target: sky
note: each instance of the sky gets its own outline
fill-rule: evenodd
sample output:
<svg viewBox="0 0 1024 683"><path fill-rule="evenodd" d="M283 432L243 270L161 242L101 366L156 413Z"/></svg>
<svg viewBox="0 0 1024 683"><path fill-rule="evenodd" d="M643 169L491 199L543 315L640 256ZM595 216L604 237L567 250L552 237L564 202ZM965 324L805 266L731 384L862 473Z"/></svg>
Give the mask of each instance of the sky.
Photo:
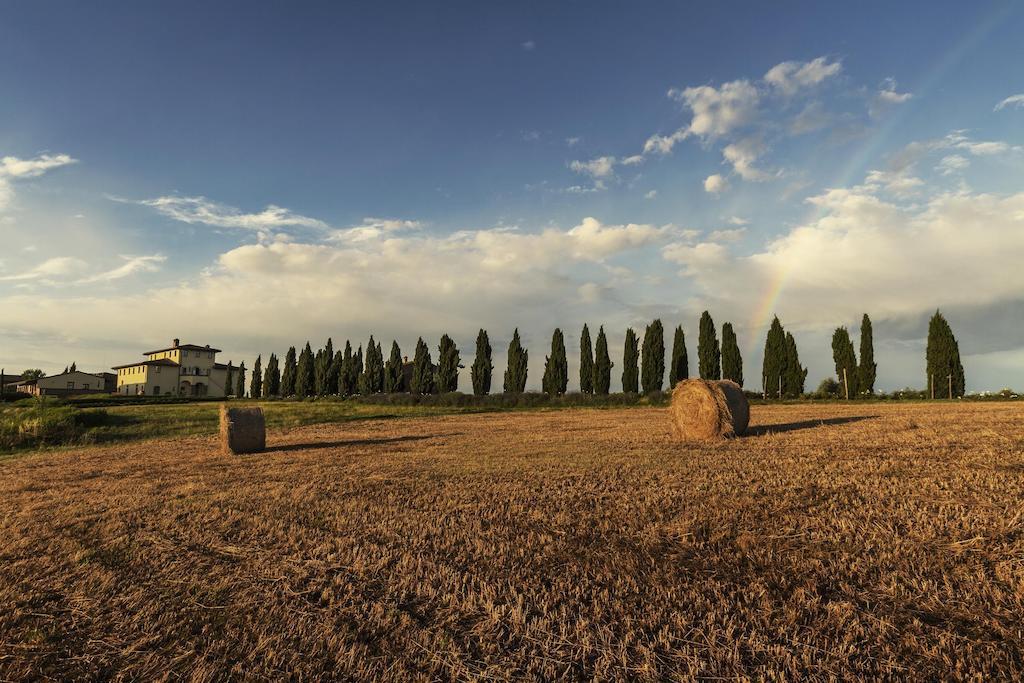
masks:
<svg viewBox="0 0 1024 683"><path fill-rule="evenodd" d="M57 2L0 4L0 364L10 373L37 366L52 374L72 362L91 372L130 362L173 339L222 348L219 360L238 363L313 341L397 341L408 356L421 335L435 351L442 332L454 336L468 369L478 328L487 328L495 351L494 386L500 387L508 342L517 327L530 353L530 388L538 388L553 329L564 329L574 381L581 325L607 331L617 386L625 331L661 318L668 338L682 324L694 370L699 316L706 308L718 324L732 322L740 340L747 388L759 389L764 336L774 314L795 335L811 389L834 372L829 341L836 326L847 326L856 346L863 312L873 319L879 390L923 386L926 321L940 308L959 337L969 392L1024 386L1024 267L1024 6L1013 2L794 3L571 2Z"/></svg>

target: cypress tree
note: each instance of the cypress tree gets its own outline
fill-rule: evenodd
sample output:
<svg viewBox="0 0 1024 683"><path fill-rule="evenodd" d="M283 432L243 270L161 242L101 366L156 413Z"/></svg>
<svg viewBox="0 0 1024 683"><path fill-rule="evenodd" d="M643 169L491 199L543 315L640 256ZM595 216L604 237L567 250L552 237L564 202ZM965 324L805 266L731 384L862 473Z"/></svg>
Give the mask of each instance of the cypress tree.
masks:
<svg viewBox="0 0 1024 683"><path fill-rule="evenodd" d="M413 364L413 371L410 386L411 392L415 394L427 394L434 393L435 388L434 381L434 369L430 355L429 349L423 340L420 337L417 342Z"/></svg>
<svg viewBox="0 0 1024 683"><path fill-rule="evenodd" d="M717 380L721 378L721 370L720 366L721 356L715 325L708 311L703 311L699 325L698 350L699 374L702 379Z"/></svg>
<svg viewBox="0 0 1024 683"><path fill-rule="evenodd" d="M281 395L286 397L295 395L296 373L296 348L292 346L287 350L281 385Z"/></svg>
<svg viewBox="0 0 1024 683"><path fill-rule="evenodd" d="M331 366L334 360L334 355L332 339L328 338L325 347L316 353L314 365L314 383L316 395L323 396L332 392L332 388L329 383Z"/></svg>
<svg viewBox="0 0 1024 683"><path fill-rule="evenodd" d="M474 361L471 367L471 376L474 395L480 395L489 394L493 369L491 357L492 351L487 333L484 329L480 329L476 341L476 352Z"/></svg>
<svg viewBox="0 0 1024 683"><path fill-rule="evenodd" d="M926 367L930 390L935 398L944 398L963 397L965 390L965 377L960 357L958 343L948 323L938 310L930 320L926 353Z"/></svg>
<svg viewBox="0 0 1024 683"><path fill-rule="evenodd" d="M504 378L504 393L524 393L527 379L528 365L528 351L522 347L517 327L508 348L508 366Z"/></svg>
<svg viewBox="0 0 1024 683"><path fill-rule="evenodd" d="M733 381L742 388L744 382L743 373L743 364L737 338L731 323L727 322L723 325L722 334L721 358L722 378Z"/></svg>
<svg viewBox="0 0 1024 683"><path fill-rule="evenodd" d="M252 376L250 386L250 397L254 399L260 398L262 393L261 356L258 355L252 370Z"/></svg>
<svg viewBox="0 0 1024 683"><path fill-rule="evenodd" d="M459 352L455 343L447 334L443 334L439 344L439 359L437 369L438 377L437 390L441 393L457 392L458 384L458 376L461 360Z"/></svg>
<svg viewBox="0 0 1024 683"><path fill-rule="evenodd" d="M396 340L393 340L389 359L385 366L385 386L384 391L387 393L398 393L404 391L403 380L403 363L400 349Z"/></svg>
<svg viewBox="0 0 1024 683"><path fill-rule="evenodd" d="M845 327L838 327L834 332L832 340L832 348L837 380L842 388L841 395L845 397L848 392L850 398L856 398L859 392L858 372L857 361L853 346L848 331Z"/></svg>
<svg viewBox="0 0 1024 683"><path fill-rule="evenodd" d="M305 398L313 395L315 378L315 372L314 367L315 359L309 342L308 341L300 354L297 362L296 371L295 396L299 398Z"/></svg>
<svg viewBox="0 0 1024 683"><path fill-rule="evenodd" d="M665 362L664 329L660 319L656 319L646 328L642 348L642 386L645 394L661 391L664 379Z"/></svg>
<svg viewBox="0 0 1024 683"><path fill-rule="evenodd" d="M384 367L382 353L379 344L375 343L373 336L371 334L367 347L364 369L359 381L360 392L365 395L373 394L382 392L384 388Z"/></svg>
<svg viewBox="0 0 1024 683"><path fill-rule="evenodd" d="M599 395L608 395L610 389L611 373L613 365L610 359L606 335L601 325L596 342L595 349L595 359L593 373L593 388L595 393Z"/></svg>
<svg viewBox="0 0 1024 683"><path fill-rule="evenodd" d="M338 394L341 396L348 396L354 394L357 387L353 380L353 375L354 359L350 342L346 340L345 346L339 371L338 384Z"/></svg>
<svg viewBox="0 0 1024 683"><path fill-rule="evenodd" d="M231 360L227 364L225 384L224 387L225 396L231 395L233 391L233 380L234 370Z"/></svg>
<svg viewBox="0 0 1024 683"><path fill-rule="evenodd" d="M580 389L581 393L589 394L594 392L594 358L590 333L587 324L584 324L581 336L580 345Z"/></svg>
<svg viewBox="0 0 1024 683"><path fill-rule="evenodd" d="M246 369L243 361L238 368L237 379L235 390L236 397L241 398L245 398L245 379Z"/></svg>
<svg viewBox="0 0 1024 683"><path fill-rule="evenodd" d="M688 378L688 357L685 342L685 337L684 332L681 326L677 326L674 333L672 356L670 367L669 376L670 389L674 388L675 384L679 381Z"/></svg>
<svg viewBox="0 0 1024 683"><path fill-rule="evenodd" d="M560 329L556 328L553 333L551 345L551 355L545 359L545 369L542 382L544 392L552 396L562 395L566 392L568 380L567 358L563 334Z"/></svg>
<svg viewBox="0 0 1024 683"><path fill-rule="evenodd" d="M766 397L772 397L781 398L781 380L786 361L786 338L784 330L777 316L775 316L768 331L764 349L762 378L763 382L763 390Z"/></svg>
<svg viewBox="0 0 1024 683"><path fill-rule="evenodd" d="M638 393L639 388L638 383L638 341L635 333L632 328L627 328L624 345L623 370L621 379L622 383L622 389L624 393Z"/></svg>
<svg viewBox="0 0 1024 683"><path fill-rule="evenodd" d="M865 313L862 319L860 334L860 362L857 373L858 375L859 393L873 395L877 368L874 358L873 347L873 335L872 324L869 316Z"/></svg>
<svg viewBox="0 0 1024 683"><path fill-rule="evenodd" d="M352 374L351 381L354 393L358 391L359 383L359 376L363 373L364 359L364 354L362 345L361 344L353 355L352 365L351 370Z"/></svg>
<svg viewBox="0 0 1024 683"><path fill-rule="evenodd" d="M795 339L792 334L787 332L785 340L785 371L783 375L783 395L788 398L799 398L803 394L807 371L800 363Z"/></svg>
<svg viewBox="0 0 1024 683"><path fill-rule="evenodd" d="M269 358L265 372L263 383L262 393L264 397L275 397L280 394L281 380L281 372L279 366L279 361L276 355L272 353Z"/></svg>

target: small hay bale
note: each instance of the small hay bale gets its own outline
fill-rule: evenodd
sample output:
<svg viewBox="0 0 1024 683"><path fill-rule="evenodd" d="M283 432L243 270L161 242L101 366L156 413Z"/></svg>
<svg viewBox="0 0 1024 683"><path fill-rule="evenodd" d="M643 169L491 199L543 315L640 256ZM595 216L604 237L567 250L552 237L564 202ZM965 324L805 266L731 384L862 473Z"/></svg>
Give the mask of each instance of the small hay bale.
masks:
<svg viewBox="0 0 1024 683"><path fill-rule="evenodd" d="M689 379L678 382L673 391L669 409L674 433L683 440L715 440L745 434L749 421L749 404L741 388L730 380L713 381L698 379Z"/></svg>
<svg viewBox="0 0 1024 683"><path fill-rule="evenodd" d="M265 420L261 407L229 408L221 403L220 410L220 433L221 447L224 454L235 454L259 452L265 450L266 438Z"/></svg>

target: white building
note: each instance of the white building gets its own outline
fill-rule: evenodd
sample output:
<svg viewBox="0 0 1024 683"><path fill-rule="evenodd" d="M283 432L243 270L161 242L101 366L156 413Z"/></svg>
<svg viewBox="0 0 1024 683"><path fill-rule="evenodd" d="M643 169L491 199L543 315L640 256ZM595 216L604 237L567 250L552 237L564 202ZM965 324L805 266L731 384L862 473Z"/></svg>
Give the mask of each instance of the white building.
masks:
<svg viewBox="0 0 1024 683"><path fill-rule="evenodd" d="M124 395L218 397L224 397L232 392L228 384L228 366L215 361L216 354L221 351L206 345L180 344L178 339L174 339L170 347L143 353L147 360L137 363L113 367L117 374L117 393Z"/></svg>

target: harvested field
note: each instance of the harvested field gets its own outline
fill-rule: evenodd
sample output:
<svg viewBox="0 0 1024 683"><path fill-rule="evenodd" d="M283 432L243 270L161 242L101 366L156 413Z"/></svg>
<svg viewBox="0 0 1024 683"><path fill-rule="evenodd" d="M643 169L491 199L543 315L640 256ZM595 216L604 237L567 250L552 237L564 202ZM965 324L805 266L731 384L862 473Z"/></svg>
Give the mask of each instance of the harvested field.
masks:
<svg viewBox="0 0 1024 683"><path fill-rule="evenodd" d="M719 444L687 446L672 438L666 409L579 410L398 419L303 427L268 433L268 452L254 456L222 457L214 436L25 455L0 462L0 679L194 679L366 678L394 680L545 678L842 677L1020 679L1024 664L1024 408L1019 404L905 404L753 406L749 435Z"/></svg>

